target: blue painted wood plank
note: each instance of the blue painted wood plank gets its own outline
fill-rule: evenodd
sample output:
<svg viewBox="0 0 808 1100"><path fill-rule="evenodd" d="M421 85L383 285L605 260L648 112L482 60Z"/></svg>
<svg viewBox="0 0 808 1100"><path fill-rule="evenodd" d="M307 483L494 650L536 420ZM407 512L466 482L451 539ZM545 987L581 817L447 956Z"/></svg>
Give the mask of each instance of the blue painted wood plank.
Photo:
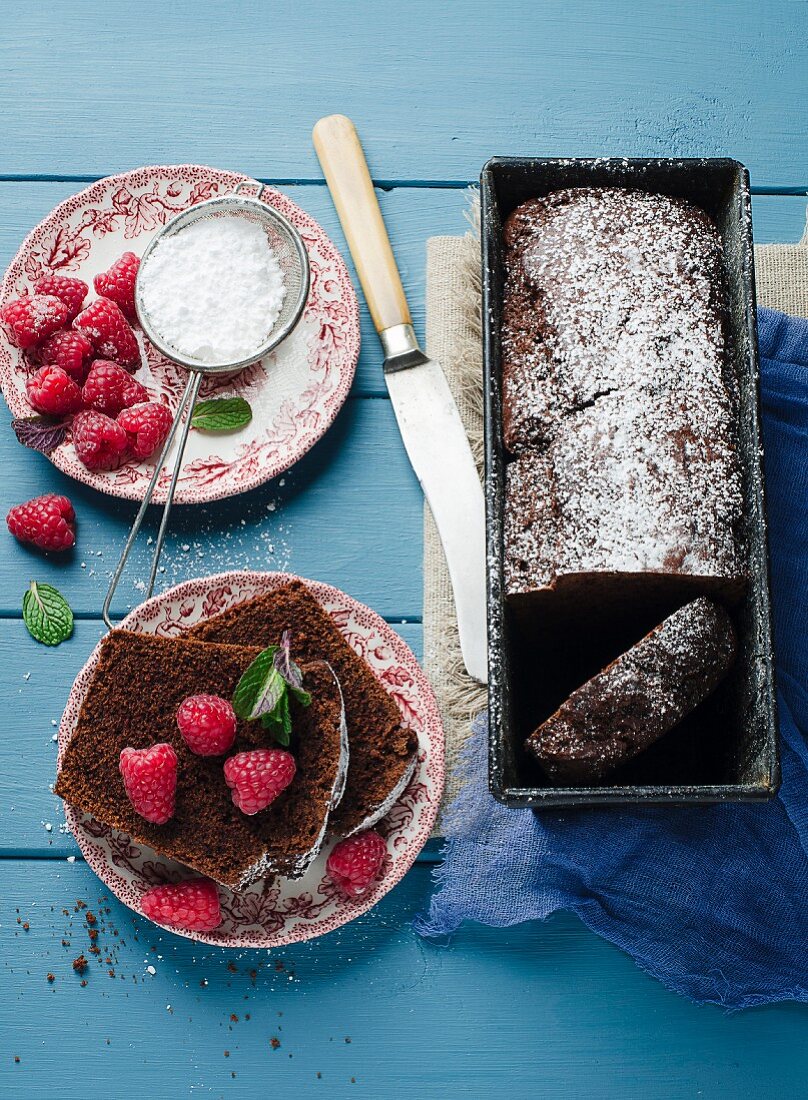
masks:
<svg viewBox="0 0 808 1100"><path fill-rule="evenodd" d="M471 180L491 154L730 154L747 162L761 183L806 184L803 134L808 102L803 53L808 17L804 4L772 0L763 12L755 0L604 2L588 3L466 0L460 5L417 0L404 4L357 0L338 9L324 0L270 7L248 0L200 9L196 0L140 0L136 20L127 6L80 0L68 6L30 4L15 12L13 31L0 40L0 107L4 120L0 173L109 173L130 164L177 158L228 163L264 177L319 178L309 134L318 116L338 109L354 116L366 141L374 174L380 180Z"/></svg>
<svg viewBox="0 0 808 1100"><path fill-rule="evenodd" d="M63 856L79 852L71 835L63 831L64 818L61 800L49 788L55 779L56 745L53 738L73 681L105 629L100 621L77 621L72 639L52 650L33 642L20 619L0 619L0 666L2 673L4 710L0 740L0 856ZM393 628L411 647L420 660L422 651L422 629L419 623L396 623Z"/></svg>
<svg viewBox="0 0 808 1100"><path fill-rule="evenodd" d="M469 228L464 216L469 199L462 190L412 187L398 187L391 191L377 190L417 331L422 334L425 317L424 302L425 280L425 241L430 236L441 234L462 234ZM77 182L0 182L0 271L10 262L24 237L55 205L82 187ZM756 238L760 243L798 240L805 225L806 197L756 195L752 203ZM353 392L357 396L383 396L386 392L382 377L380 347L360 291L362 346ZM324 185L283 187L285 192L319 221L337 244L354 275L353 265L329 195Z"/></svg>
<svg viewBox="0 0 808 1100"><path fill-rule="evenodd" d="M273 953L227 952L200 947L156 929L105 897L91 871L81 864L5 861L3 891L0 1092L28 1100L90 1093L119 1100L147 1096L416 1097L420 1100L513 1096L613 1100L802 1096L808 1061L804 1038L806 1011L791 1006L759 1010L731 1017L714 1007L696 1007L637 971L630 960L567 916L505 930L467 926L448 948L424 944L410 931L411 918L424 904L430 888L428 868L420 865L370 914L319 940ZM84 911L73 912L77 897L98 917L100 958L91 960L84 989L70 962L90 947Z"/></svg>
<svg viewBox="0 0 808 1100"><path fill-rule="evenodd" d="M158 586L165 587L187 578L235 568L287 569L337 585L389 618L419 618L422 601L422 494L407 460L388 400L349 400L325 438L285 476L251 492L213 504L174 509ZM77 547L66 555L46 555L16 542L4 529L0 533L0 613L19 613L23 591L32 577L59 586L77 612L97 616L137 505L110 498L66 478L44 457L18 446L8 426L9 414L0 415L0 458L4 471L0 503L4 514L10 504L51 490L69 494L78 515ZM118 612L140 603L151 551L145 537L156 532L160 509L151 509L148 530L137 544L120 589Z"/></svg>

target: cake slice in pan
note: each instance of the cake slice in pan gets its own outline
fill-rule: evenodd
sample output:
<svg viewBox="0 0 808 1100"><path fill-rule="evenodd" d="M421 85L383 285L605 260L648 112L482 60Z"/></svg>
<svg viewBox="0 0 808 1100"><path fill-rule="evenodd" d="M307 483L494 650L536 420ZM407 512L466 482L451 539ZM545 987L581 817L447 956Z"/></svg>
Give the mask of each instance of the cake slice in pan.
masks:
<svg viewBox="0 0 808 1100"><path fill-rule="evenodd" d="M411 778L416 761L417 739L415 734L403 726L399 709L367 664L349 645L332 619L301 581L294 581L278 589L246 601L190 629L185 636L204 641L265 647L279 642L285 629L291 632L293 653L302 661L327 660L335 672L343 691L350 749L350 762L345 794L328 827L336 834L348 835L371 826L388 812Z"/></svg>
<svg viewBox="0 0 808 1100"><path fill-rule="evenodd" d="M230 699L241 676L261 651L258 647L220 645L116 631L104 640L96 669L59 770L55 790L65 801L155 850L235 890L271 873L299 874L316 854L325 832L329 814L344 785L347 750L341 692L332 670L323 662L302 665L305 689L313 696L309 708L291 700L296 775L291 784L267 809L249 818L234 805L222 771L225 758L235 753L273 744L259 722L238 722L235 746L220 757L204 757L191 752L177 730L176 713L181 701L192 694L211 693ZM127 746L143 748L159 742L170 743L179 759L175 814L164 826L142 819L129 802L119 770L120 750Z"/></svg>
<svg viewBox="0 0 808 1100"><path fill-rule="evenodd" d="M593 784L630 760L670 730L713 691L731 666L737 649L734 630L726 610L702 596L676 611L644 638L570 695L560 708L528 737L525 748L535 757L554 784L574 786Z"/></svg>

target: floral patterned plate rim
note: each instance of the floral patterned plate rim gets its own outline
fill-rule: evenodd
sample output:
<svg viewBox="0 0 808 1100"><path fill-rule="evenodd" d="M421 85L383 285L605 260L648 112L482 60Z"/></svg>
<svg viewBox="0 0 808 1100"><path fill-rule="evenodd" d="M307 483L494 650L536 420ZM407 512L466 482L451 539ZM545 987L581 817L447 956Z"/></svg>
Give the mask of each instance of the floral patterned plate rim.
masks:
<svg viewBox="0 0 808 1100"><path fill-rule="evenodd" d="M254 414L252 422L234 433L218 434L192 431L175 499L179 504L208 502L249 490L286 471L324 435L348 395L358 359L360 342L358 304L348 271L337 249L319 224L284 194L267 187L262 197L288 218L301 233L311 264L311 289L302 319L291 335L261 363L230 377L205 379L201 396L241 395L251 402ZM87 302L94 298L93 278L127 250L141 254L158 229L173 215L204 199L230 192L248 176L204 166L187 164L172 166L148 166L101 179L57 205L26 237L0 284L0 306L30 290L43 274L57 273L83 279L91 287ZM90 471L79 461L69 437L48 456L62 472L107 494L140 500L154 468L150 462L129 462L116 471ZM163 358L137 329L143 359L136 375L153 397L175 409L187 376L182 369ZM25 396L25 380L32 367L0 330L0 386L14 417L33 414ZM156 488L155 501L164 501L171 471L171 455Z"/></svg>
<svg viewBox="0 0 808 1100"><path fill-rule="evenodd" d="M388 850L382 877L361 900L342 899L325 875L327 846L301 878L265 880L237 894L220 886L224 922L210 934L168 930L215 946L271 948L299 942L330 932L368 911L404 876L429 838L438 810L444 784L444 734L438 706L429 682L409 647L380 616L342 591L327 584L295 577L291 574L238 571L183 582L134 609L123 621L120 628L178 638L187 628L256 595L272 591L299 578L334 619L347 641L367 662L400 708L403 720L417 733L420 748L414 777L387 817L376 827L385 838ZM183 867L65 803L66 821L90 867L121 901L141 915L140 898L147 887L189 875ZM59 764L69 742L98 659L100 642L75 680L59 727Z"/></svg>

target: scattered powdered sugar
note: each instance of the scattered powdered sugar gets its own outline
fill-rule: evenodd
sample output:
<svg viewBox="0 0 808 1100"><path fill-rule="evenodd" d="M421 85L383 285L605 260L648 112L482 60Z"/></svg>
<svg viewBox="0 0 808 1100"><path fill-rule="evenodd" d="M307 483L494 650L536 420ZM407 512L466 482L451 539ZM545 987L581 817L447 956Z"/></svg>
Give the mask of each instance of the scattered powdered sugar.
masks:
<svg viewBox="0 0 808 1100"><path fill-rule="evenodd" d="M519 456L508 468L506 516L506 580L511 594L554 585L557 576L568 573L661 571L732 578L741 575L737 536L741 513L740 477L735 445L733 399L725 377L721 251L717 232L703 213L678 200L636 192L582 189L557 193L524 205L511 223L503 360L506 443Z"/></svg>
<svg viewBox="0 0 808 1100"><path fill-rule="evenodd" d="M266 341L280 313L286 291L281 267L262 226L251 218L227 214L198 220L159 242L138 274L143 305L154 328L176 351L205 363L237 362L247 358Z"/></svg>

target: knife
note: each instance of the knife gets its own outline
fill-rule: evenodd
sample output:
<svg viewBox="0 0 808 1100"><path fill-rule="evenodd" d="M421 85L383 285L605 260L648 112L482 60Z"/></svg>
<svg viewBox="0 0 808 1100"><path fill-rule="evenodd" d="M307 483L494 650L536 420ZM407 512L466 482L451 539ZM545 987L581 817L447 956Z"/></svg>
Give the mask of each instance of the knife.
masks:
<svg viewBox="0 0 808 1100"><path fill-rule="evenodd" d="M422 487L439 532L453 588L462 654L468 674L480 682L487 683L487 635L485 593L485 523L483 491L465 430L440 363L427 357L418 345L402 285L360 141L353 123L343 115L331 115L320 120L313 129L314 145L346 237L384 355L384 378L408 456Z"/></svg>

